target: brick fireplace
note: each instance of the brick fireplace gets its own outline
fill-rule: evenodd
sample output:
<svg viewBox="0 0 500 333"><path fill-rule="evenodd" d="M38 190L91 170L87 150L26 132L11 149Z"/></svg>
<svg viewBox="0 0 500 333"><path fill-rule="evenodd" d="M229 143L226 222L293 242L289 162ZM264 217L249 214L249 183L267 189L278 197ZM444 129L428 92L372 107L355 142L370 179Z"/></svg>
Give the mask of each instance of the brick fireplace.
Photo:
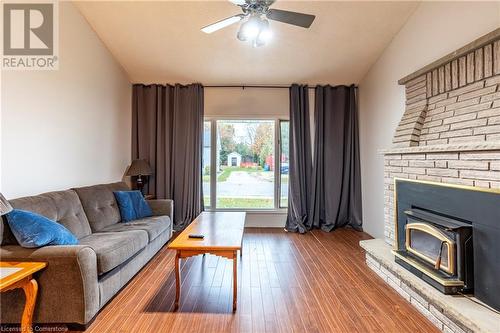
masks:
<svg viewBox="0 0 500 333"><path fill-rule="evenodd" d="M448 55L399 80L399 85L404 85L406 94L405 111L395 131L392 146L382 152L384 156L384 227L385 240L362 241L361 246L367 251L367 265L438 327L445 332L500 331L500 314L471 296L453 296L445 295L399 265L394 263L395 259L393 249L396 244L395 179L418 181L442 184L464 185L479 189L500 190L500 29L497 29Z"/></svg>
<svg viewBox="0 0 500 333"><path fill-rule="evenodd" d="M410 75L401 79L398 83L405 86L406 96L406 109L394 135L392 147L384 151L385 238L390 245L394 244L394 177L466 185L485 188L500 188L500 28L491 33Z"/></svg>

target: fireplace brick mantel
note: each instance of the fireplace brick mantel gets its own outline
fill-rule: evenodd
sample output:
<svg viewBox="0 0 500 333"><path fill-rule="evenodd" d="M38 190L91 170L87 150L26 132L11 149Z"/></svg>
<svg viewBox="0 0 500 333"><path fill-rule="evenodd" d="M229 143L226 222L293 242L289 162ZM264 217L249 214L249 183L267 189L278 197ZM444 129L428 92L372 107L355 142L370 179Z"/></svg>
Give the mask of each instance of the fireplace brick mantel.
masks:
<svg viewBox="0 0 500 333"><path fill-rule="evenodd" d="M387 243L394 245L394 177L488 188L500 188L500 28L476 40L448 55L401 79L398 83L405 86L406 98L404 114L395 131L392 147L382 151L384 158L385 239Z"/></svg>
<svg viewBox="0 0 500 333"><path fill-rule="evenodd" d="M406 99L405 112L396 130L393 140L393 147L406 147L477 142L500 141L500 92L498 88L500 81L500 29L497 29L447 56L400 80L400 84L405 85Z"/></svg>

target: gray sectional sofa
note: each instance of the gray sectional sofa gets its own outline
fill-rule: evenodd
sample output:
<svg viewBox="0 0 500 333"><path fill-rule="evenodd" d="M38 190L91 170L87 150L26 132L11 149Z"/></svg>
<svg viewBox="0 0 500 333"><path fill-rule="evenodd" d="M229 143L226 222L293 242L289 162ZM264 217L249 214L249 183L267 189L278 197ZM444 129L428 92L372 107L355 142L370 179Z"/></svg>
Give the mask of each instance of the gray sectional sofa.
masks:
<svg viewBox="0 0 500 333"><path fill-rule="evenodd" d="M11 205L15 208L36 212L60 223L70 230L79 240L79 245L69 246L48 246L32 249L20 247L11 232L5 220L0 225L0 258L4 261L43 261L49 263L46 268L35 275L39 285L39 291L34 316L34 323L64 323L77 328L85 327L108 301L168 242L172 235L173 202L169 200L148 200L155 216L127 223L121 223L120 213L112 191L129 190L128 186L123 182L118 182L47 193L39 195L11 200ZM20 289L1 294L0 301L0 317L2 323L20 323L25 298Z"/></svg>

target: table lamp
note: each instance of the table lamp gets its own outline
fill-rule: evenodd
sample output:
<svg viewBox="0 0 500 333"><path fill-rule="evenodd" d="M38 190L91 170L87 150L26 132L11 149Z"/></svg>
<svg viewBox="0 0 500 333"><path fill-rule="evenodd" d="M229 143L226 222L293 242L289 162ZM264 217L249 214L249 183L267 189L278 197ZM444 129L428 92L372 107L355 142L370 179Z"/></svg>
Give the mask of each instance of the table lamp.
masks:
<svg viewBox="0 0 500 333"><path fill-rule="evenodd" d="M137 176L137 189L142 193L144 185L145 185L145 179L142 178L146 176L148 176L152 174L151 168L148 162L144 159L135 159L137 160L133 160L127 172L126 176Z"/></svg>

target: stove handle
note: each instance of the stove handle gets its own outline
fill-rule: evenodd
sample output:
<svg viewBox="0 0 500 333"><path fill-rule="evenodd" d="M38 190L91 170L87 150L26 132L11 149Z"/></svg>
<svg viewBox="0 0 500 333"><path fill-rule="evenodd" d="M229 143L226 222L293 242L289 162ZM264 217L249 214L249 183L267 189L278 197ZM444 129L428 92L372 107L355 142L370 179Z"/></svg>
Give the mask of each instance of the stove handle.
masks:
<svg viewBox="0 0 500 333"><path fill-rule="evenodd" d="M440 269L442 257L443 248L446 243L445 241L442 241L440 247L440 248L437 259L434 266L435 269L438 270Z"/></svg>

